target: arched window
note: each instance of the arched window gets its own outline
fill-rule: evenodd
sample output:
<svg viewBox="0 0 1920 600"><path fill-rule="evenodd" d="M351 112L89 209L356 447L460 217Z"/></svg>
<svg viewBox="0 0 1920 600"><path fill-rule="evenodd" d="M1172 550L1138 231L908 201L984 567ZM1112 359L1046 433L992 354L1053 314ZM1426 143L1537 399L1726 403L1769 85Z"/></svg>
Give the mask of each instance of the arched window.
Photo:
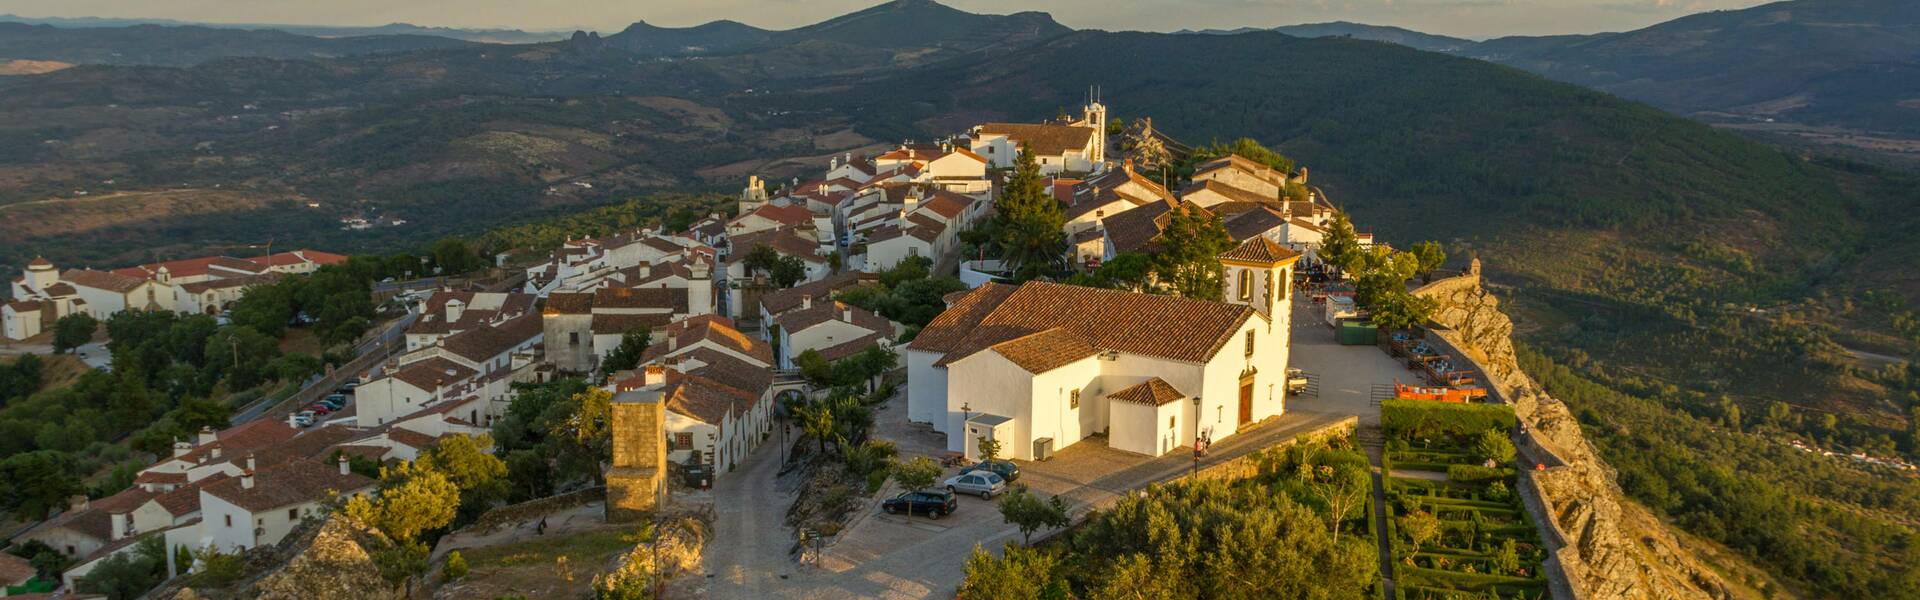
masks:
<svg viewBox="0 0 1920 600"><path fill-rule="evenodd" d="M1237 294L1239 299L1244 301L1251 300L1252 296L1252 284L1251 271L1246 269L1238 269L1237 286Z"/></svg>

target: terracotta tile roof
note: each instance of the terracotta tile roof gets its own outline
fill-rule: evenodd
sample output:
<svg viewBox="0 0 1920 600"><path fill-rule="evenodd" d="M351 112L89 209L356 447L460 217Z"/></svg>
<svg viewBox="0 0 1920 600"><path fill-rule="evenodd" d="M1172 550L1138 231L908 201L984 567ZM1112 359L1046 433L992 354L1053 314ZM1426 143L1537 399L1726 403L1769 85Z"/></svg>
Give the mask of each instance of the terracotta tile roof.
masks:
<svg viewBox="0 0 1920 600"><path fill-rule="evenodd" d="M536 313L522 315L490 326L482 325L445 338L441 343L443 348L449 352L477 363L490 359L526 343L543 333L542 315Z"/></svg>
<svg viewBox="0 0 1920 600"><path fill-rule="evenodd" d="M172 277L180 278L204 276L208 273L210 264L214 261L224 257L211 256L205 257L166 261L116 269L111 272L121 275L146 279L150 279L155 277L160 269L164 267Z"/></svg>
<svg viewBox="0 0 1920 600"><path fill-rule="evenodd" d="M41 303L37 301L11 301L5 305L17 313L23 313L37 311L41 309Z"/></svg>
<svg viewBox="0 0 1920 600"><path fill-rule="evenodd" d="M60 279L73 285L98 289L124 294L133 290L145 283L145 279L134 277L130 277L109 272L78 269L70 269L60 274Z"/></svg>
<svg viewBox="0 0 1920 600"><path fill-rule="evenodd" d="M1167 202L1158 202L1121 212L1117 215L1107 217L1102 221L1108 238L1118 253L1130 252L1142 249L1159 234L1170 220L1169 215L1174 206Z"/></svg>
<svg viewBox="0 0 1920 600"><path fill-rule="evenodd" d="M187 483L188 475L184 472L143 471L137 475L134 481L134 485L157 484L165 484L178 485Z"/></svg>
<svg viewBox="0 0 1920 600"><path fill-rule="evenodd" d="M1265 233L1281 226L1285 221L1280 214L1272 210L1264 208L1254 209L1227 217L1223 223L1230 237L1236 240L1247 240L1254 237L1258 237Z"/></svg>
<svg viewBox="0 0 1920 600"><path fill-rule="evenodd" d="M1257 263L1264 265L1276 264L1299 258L1299 253L1283 247L1263 236L1255 236L1233 249L1219 255L1219 259Z"/></svg>
<svg viewBox="0 0 1920 600"><path fill-rule="evenodd" d="M686 288L601 288L593 291L593 307L596 312L623 309L655 309L665 312L677 314L684 314L688 312L688 294Z"/></svg>
<svg viewBox="0 0 1920 600"><path fill-rule="evenodd" d="M811 222L813 215L804 205L797 204L789 205L783 205L768 203L757 208L748 214L787 225L798 225Z"/></svg>
<svg viewBox="0 0 1920 600"><path fill-rule="evenodd" d="M1209 173L1223 169L1231 169L1238 170L1278 186L1284 186L1287 181L1287 174L1266 165L1241 156L1237 154L1229 154L1228 156L1215 159L1201 164L1196 167L1194 177L1197 181Z"/></svg>
<svg viewBox="0 0 1920 600"><path fill-rule="evenodd" d="M829 321L846 321L853 325L877 332L892 332L891 321L873 312L838 301L817 302L810 308L786 312L775 318L774 322L790 334L800 332Z"/></svg>
<svg viewBox="0 0 1920 600"><path fill-rule="evenodd" d="M805 283L789 288L781 289L761 296L761 307L770 315L777 315L801 306L804 298L811 296L818 301L824 301L835 292L861 284L863 278L874 279L876 275L849 270L830 275L820 280Z"/></svg>
<svg viewBox="0 0 1920 600"><path fill-rule="evenodd" d="M1165 381L1157 376L1146 381L1109 394L1108 397L1137 404L1159 407L1180 400L1187 397Z"/></svg>
<svg viewBox="0 0 1920 600"><path fill-rule="evenodd" d="M263 256L253 257L246 260L264 267L287 266L309 262L321 265L341 264L348 260L347 256L309 249L302 249Z"/></svg>
<svg viewBox="0 0 1920 600"><path fill-rule="evenodd" d="M51 297L64 297L77 295L77 290L72 286L66 283L63 282L50 285L41 290Z"/></svg>
<svg viewBox="0 0 1920 600"><path fill-rule="evenodd" d="M910 344L911 349L943 353L955 349L972 330L973 326L985 318L1017 290L1016 286L994 283L989 283L964 293L957 299L948 296L947 309L926 325Z"/></svg>
<svg viewBox="0 0 1920 600"><path fill-rule="evenodd" d="M640 314L616 314L598 313L592 315L589 330L595 334L624 334L639 328L655 330L669 324L672 320L673 315L664 313Z"/></svg>
<svg viewBox="0 0 1920 600"><path fill-rule="evenodd" d="M649 363L671 354L677 355L694 350L695 346L705 341L748 357L766 365L773 365L774 359L771 347L766 343L738 331L727 318L710 315L701 315L670 324L655 333L651 345L643 354L642 363ZM670 337L675 339L670 343L666 340ZM669 346L677 349L670 352Z"/></svg>
<svg viewBox="0 0 1920 600"><path fill-rule="evenodd" d="M231 477L224 473L216 473L191 484L163 494L153 499L164 510L176 518L200 511L199 492L205 487L227 480Z"/></svg>
<svg viewBox="0 0 1920 600"><path fill-rule="evenodd" d="M474 370L445 358L436 356L407 365L390 376L424 391L435 392L441 384L450 384L467 379L477 374Z"/></svg>
<svg viewBox="0 0 1920 600"><path fill-rule="evenodd" d="M958 217L975 202L974 198L964 195L944 190L937 190L932 193L932 198L921 203L921 210L931 211L950 221Z"/></svg>
<svg viewBox="0 0 1920 600"><path fill-rule="evenodd" d="M826 262L826 258L818 254L820 244L810 237L800 234L795 228L784 227L734 236L729 241L733 250L726 262L731 263L743 260L755 245L767 245L783 255L795 256L807 262L818 263Z"/></svg>
<svg viewBox="0 0 1920 600"><path fill-rule="evenodd" d="M211 267L219 267L223 270L254 274L266 272L269 268L251 260L223 256L214 258L208 262L209 271L212 271Z"/></svg>
<svg viewBox="0 0 1920 600"><path fill-rule="evenodd" d="M1082 337L1093 347L1202 364L1215 355L1244 323L1257 315L1250 307L1202 300L1099 289L1032 281L1016 288L998 284L983 286L931 322L912 343L912 348L947 353L938 364L950 363L1002 343L1058 326Z"/></svg>
<svg viewBox="0 0 1920 600"><path fill-rule="evenodd" d="M31 579L37 575L37 569L26 559L21 558L9 553L0 552L0 585L19 585Z"/></svg>
<svg viewBox="0 0 1920 600"><path fill-rule="evenodd" d="M374 480L351 472L342 476L337 466L312 460L298 460L264 469L254 474L254 486L245 488L241 477L236 477L203 487L205 492L254 513L258 513L301 503L323 500L329 490L345 494L369 488L375 484Z"/></svg>
<svg viewBox="0 0 1920 600"><path fill-rule="evenodd" d="M404 428L392 428L386 432L387 438L395 443L403 445L419 450L425 450L438 441L436 437Z"/></svg>
<svg viewBox="0 0 1920 600"><path fill-rule="evenodd" d="M296 436L300 432L282 421L273 419L257 419L247 423L216 432L216 443L197 446L188 453L176 458L163 458L162 462L178 460L197 464L211 458L212 448L219 447L222 453L220 460L230 460L258 450L282 443Z"/></svg>
<svg viewBox="0 0 1920 600"><path fill-rule="evenodd" d="M531 312L538 298L534 295L521 293L478 293L467 291L451 291L444 290L433 293L425 303L421 316L407 330L407 334L443 334L468 329L502 315L515 316ZM457 323L449 323L446 319L446 305L452 300L458 300L465 306Z"/></svg>
<svg viewBox="0 0 1920 600"><path fill-rule="evenodd" d="M42 256L36 256L36 258L29 262L27 266L32 267L43 267L52 266L52 263Z"/></svg>
<svg viewBox="0 0 1920 600"><path fill-rule="evenodd" d="M1204 190L1218 194L1226 198L1230 201L1247 202L1262 202L1277 203L1277 199L1265 196L1261 194L1238 188L1216 180L1196 180L1193 184L1182 190L1181 194L1183 198Z"/></svg>
<svg viewBox="0 0 1920 600"><path fill-rule="evenodd" d="M277 272L270 272L262 274L214 279L200 282L184 284L179 287L190 293L197 294L210 290L271 284L283 278L284 274Z"/></svg>
<svg viewBox="0 0 1920 600"><path fill-rule="evenodd" d="M589 313L593 306L593 292L550 292L547 298L543 313L549 315L571 314L578 315Z"/></svg>
<svg viewBox="0 0 1920 600"><path fill-rule="evenodd" d="M887 332L873 332L836 345L815 350L827 361L835 361L858 354L890 337Z"/></svg>
<svg viewBox="0 0 1920 600"><path fill-rule="evenodd" d="M1100 352L1083 337L1063 328L1055 327L993 345L991 349L1027 371L1036 374L1044 373L1099 353Z"/></svg>
<svg viewBox="0 0 1920 600"><path fill-rule="evenodd" d="M1298 226L1314 232L1325 234L1330 232L1327 228L1322 227L1304 219L1296 218L1288 222L1292 226Z"/></svg>
<svg viewBox="0 0 1920 600"><path fill-rule="evenodd" d="M702 376L669 371L667 375L667 387L663 392L668 410L711 424L719 425L728 414L740 415L757 403L759 397L748 392Z"/></svg>
<svg viewBox="0 0 1920 600"><path fill-rule="evenodd" d="M980 133L1005 135L1018 143L1030 145L1036 156L1060 156L1069 151L1080 151L1088 147L1094 136L1094 128L1061 125L1043 124L988 123L980 126Z"/></svg>
<svg viewBox="0 0 1920 600"><path fill-rule="evenodd" d="M749 393L758 397L771 387L774 377L772 370L739 359L727 354L707 348L697 348L681 356L681 360L696 360L704 364L698 367L686 370L685 372L712 380Z"/></svg>

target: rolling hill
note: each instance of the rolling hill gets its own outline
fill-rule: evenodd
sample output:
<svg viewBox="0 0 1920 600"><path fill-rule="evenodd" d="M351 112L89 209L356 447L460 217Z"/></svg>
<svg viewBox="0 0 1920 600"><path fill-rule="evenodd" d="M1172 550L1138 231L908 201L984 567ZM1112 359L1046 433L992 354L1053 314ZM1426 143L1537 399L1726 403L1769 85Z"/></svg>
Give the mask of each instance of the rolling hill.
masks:
<svg viewBox="0 0 1920 600"><path fill-rule="evenodd" d="M1391 43L1434 52L1456 52L1475 45L1475 41L1461 38L1425 33L1399 27L1373 25L1342 21L1293 25L1262 29L1249 27L1232 30L1222 30L1180 31L1175 33L1195 33L1217 35L1227 35L1263 31L1271 31L1302 38L1342 37Z"/></svg>
<svg viewBox="0 0 1920 600"><path fill-rule="evenodd" d="M470 42L429 35L377 35L357 37L323 38L272 30L221 29L197 26L138 25L127 27L67 28L0 21L0 59L56 61L77 64L188 66L227 57L252 57L286 59L324 58L463 46Z"/></svg>

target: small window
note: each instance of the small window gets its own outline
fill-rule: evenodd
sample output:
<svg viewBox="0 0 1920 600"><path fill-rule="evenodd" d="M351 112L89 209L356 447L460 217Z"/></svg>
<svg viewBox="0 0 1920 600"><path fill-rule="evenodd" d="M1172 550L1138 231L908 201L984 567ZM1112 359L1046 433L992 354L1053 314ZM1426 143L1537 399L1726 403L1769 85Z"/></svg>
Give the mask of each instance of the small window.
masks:
<svg viewBox="0 0 1920 600"><path fill-rule="evenodd" d="M1255 331L1250 330L1246 333L1245 340L1245 354L1248 356L1253 356L1255 349Z"/></svg>
<svg viewBox="0 0 1920 600"><path fill-rule="evenodd" d="M674 434L675 446L679 449L691 449L694 441L692 433L688 432L680 432Z"/></svg>
<svg viewBox="0 0 1920 600"><path fill-rule="evenodd" d="M1251 271L1246 269L1240 269L1237 276L1238 298L1243 301L1251 300L1252 296L1252 286Z"/></svg>
<svg viewBox="0 0 1920 600"><path fill-rule="evenodd" d="M1173 416L1169 416L1169 430L1176 428L1176 421L1177 417Z"/></svg>
<svg viewBox="0 0 1920 600"><path fill-rule="evenodd" d="M1070 409L1078 409L1080 405L1081 394L1081 390L1077 389L1070 391Z"/></svg>
<svg viewBox="0 0 1920 600"><path fill-rule="evenodd" d="M569 332L569 345L579 345L579 332Z"/></svg>
<svg viewBox="0 0 1920 600"><path fill-rule="evenodd" d="M296 509L288 509L288 519L291 521L299 519L297 507Z"/></svg>
<svg viewBox="0 0 1920 600"><path fill-rule="evenodd" d="M225 526L229 528L233 527L232 515L224 515Z"/></svg>
<svg viewBox="0 0 1920 600"><path fill-rule="evenodd" d="M1291 279L1290 272L1286 270L1282 270L1278 287L1274 288L1278 299L1283 301L1288 299L1288 290L1291 285ZM1271 274L1269 284L1272 288Z"/></svg>

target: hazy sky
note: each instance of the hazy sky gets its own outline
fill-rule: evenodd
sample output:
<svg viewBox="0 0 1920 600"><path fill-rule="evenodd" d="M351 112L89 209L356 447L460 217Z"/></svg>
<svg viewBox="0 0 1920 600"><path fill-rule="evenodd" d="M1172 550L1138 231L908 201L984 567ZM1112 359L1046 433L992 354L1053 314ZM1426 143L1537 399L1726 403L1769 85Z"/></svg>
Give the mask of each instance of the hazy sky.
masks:
<svg viewBox="0 0 1920 600"><path fill-rule="evenodd" d="M1585 33L1633 29L1695 12L1759 5L1763 0L941 0L949 5L973 12L1004 13L1031 10L1047 11L1065 25L1077 28L1166 31L1187 28L1233 28L1346 20L1405 27L1429 32L1477 38L1519 34ZM393 22L460 27L501 27L533 30L583 28L611 33L638 19L669 26L691 25L722 18L778 30L806 24L876 4L879 0L579 0L564 2L529 0L0 0L0 12L33 17L72 17L161 18L207 22L348 25L375 25Z"/></svg>

